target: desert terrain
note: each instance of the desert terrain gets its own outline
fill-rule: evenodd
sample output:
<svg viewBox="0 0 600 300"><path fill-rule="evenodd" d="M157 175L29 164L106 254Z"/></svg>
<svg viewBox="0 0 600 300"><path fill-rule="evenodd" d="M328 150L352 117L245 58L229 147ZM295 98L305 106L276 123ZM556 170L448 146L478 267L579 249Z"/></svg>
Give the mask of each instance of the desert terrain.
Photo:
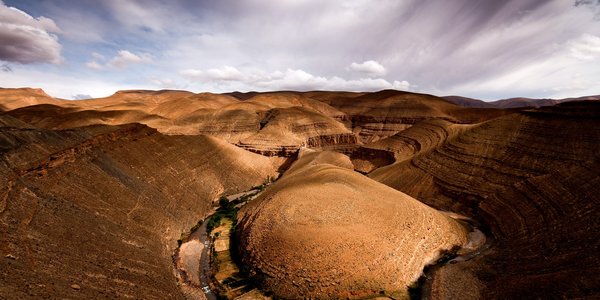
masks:
<svg viewBox="0 0 600 300"><path fill-rule="evenodd" d="M206 299L201 278L212 271L186 256L198 273L189 275L191 286L181 283L175 257L180 245L204 253L204 247L215 247L197 234L218 211L227 216L229 242L212 234L214 242L225 243L244 280L255 289L239 298L316 299L415 298L432 299L596 298L600 296L600 101L593 97L528 105L532 101L513 101L484 105L460 96L447 100L437 96L392 90L373 92L332 92L198 93L170 90L127 90L105 98L82 100L57 99L36 88L0 88L0 299L70 298ZM254 197L226 197L254 190L261 191Z"/></svg>

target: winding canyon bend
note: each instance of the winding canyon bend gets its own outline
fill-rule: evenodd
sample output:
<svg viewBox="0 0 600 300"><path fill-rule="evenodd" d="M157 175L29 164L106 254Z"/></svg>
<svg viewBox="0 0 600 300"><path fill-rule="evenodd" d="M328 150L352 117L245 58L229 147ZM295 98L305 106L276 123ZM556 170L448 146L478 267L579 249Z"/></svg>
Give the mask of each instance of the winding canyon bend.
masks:
<svg viewBox="0 0 600 300"><path fill-rule="evenodd" d="M582 298L600 297L600 102L593 100L568 102L540 108L464 108L436 96L388 90L371 93L329 92L287 92L214 94L179 91L121 91L107 98L75 101L55 99L36 89L0 89L0 299L103 298L184 299L171 260L182 234L209 215L221 196L236 194L262 184L268 178L281 178L240 210L234 237L238 259L264 293L282 298L355 298L379 296L405 297L426 266L444 255L467 245L468 229L439 211L454 212L475 220L493 243L465 261L433 269L424 297L432 299Z"/></svg>

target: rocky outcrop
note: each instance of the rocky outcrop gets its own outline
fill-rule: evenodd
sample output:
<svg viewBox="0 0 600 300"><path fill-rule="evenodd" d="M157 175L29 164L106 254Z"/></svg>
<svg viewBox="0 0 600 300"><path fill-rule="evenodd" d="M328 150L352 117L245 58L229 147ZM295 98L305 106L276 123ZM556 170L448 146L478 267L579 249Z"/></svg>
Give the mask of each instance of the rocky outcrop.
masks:
<svg viewBox="0 0 600 300"><path fill-rule="evenodd" d="M389 151L371 148L361 146L355 148L348 154L354 166L354 169L359 172L365 174L369 173L374 170L391 164L395 162L394 153Z"/></svg>
<svg viewBox="0 0 600 300"><path fill-rule="evenodd" d="M350 133L346 133L344 134L323 135L317 136L309 137L304 145L310 148L324 148L332 146L354 145L357 143L357 139L355 135Z"/></svg>

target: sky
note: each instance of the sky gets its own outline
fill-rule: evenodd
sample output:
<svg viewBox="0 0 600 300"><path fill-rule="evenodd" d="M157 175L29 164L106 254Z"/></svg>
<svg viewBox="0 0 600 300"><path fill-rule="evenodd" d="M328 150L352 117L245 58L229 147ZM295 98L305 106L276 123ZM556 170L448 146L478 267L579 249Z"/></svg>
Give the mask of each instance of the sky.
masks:
<svg viewBox="0 0 600 300"><path fill-rule="evenodd" d="M124 89L181 89L199 92L294 90L329 90L368 91L395 89L439 95L458 95L486 100L495 100L513 97L560 98L600 94L600 0L360 0L338 1L306 0L77 0L0 0L0 87L40 87L52 96L69 99L107 96Z"/></svg>

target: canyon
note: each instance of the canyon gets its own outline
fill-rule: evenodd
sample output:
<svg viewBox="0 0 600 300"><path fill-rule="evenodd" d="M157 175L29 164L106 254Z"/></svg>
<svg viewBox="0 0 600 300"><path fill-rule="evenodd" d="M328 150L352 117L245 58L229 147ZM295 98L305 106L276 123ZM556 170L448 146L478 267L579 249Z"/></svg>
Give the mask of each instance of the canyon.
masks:
<svg viewBox="0 0 600 300"><path fill-rule="evenodd" d="M231 250L257 286L273 298L312 298L327 299L380 297L407 298L425 269L432 265L420 296L429 299L589 298L600 296L600 120L600 102L593 97L540 107L462 107L437 96L392 90L369 92L287 91L213 94L171 90L153 91L139 90L121 91L105 98L72 101L54 98L38 89L0 89L0 298L15 299L60 298L105 298L186 299L173 266L173 256L184 234L213 213L223 195L235 195L276 179L256 198L239 208ZM441 261L469 247L470 229L450 213L472 220L487 238L486 247L450 264Z"/></svg>

